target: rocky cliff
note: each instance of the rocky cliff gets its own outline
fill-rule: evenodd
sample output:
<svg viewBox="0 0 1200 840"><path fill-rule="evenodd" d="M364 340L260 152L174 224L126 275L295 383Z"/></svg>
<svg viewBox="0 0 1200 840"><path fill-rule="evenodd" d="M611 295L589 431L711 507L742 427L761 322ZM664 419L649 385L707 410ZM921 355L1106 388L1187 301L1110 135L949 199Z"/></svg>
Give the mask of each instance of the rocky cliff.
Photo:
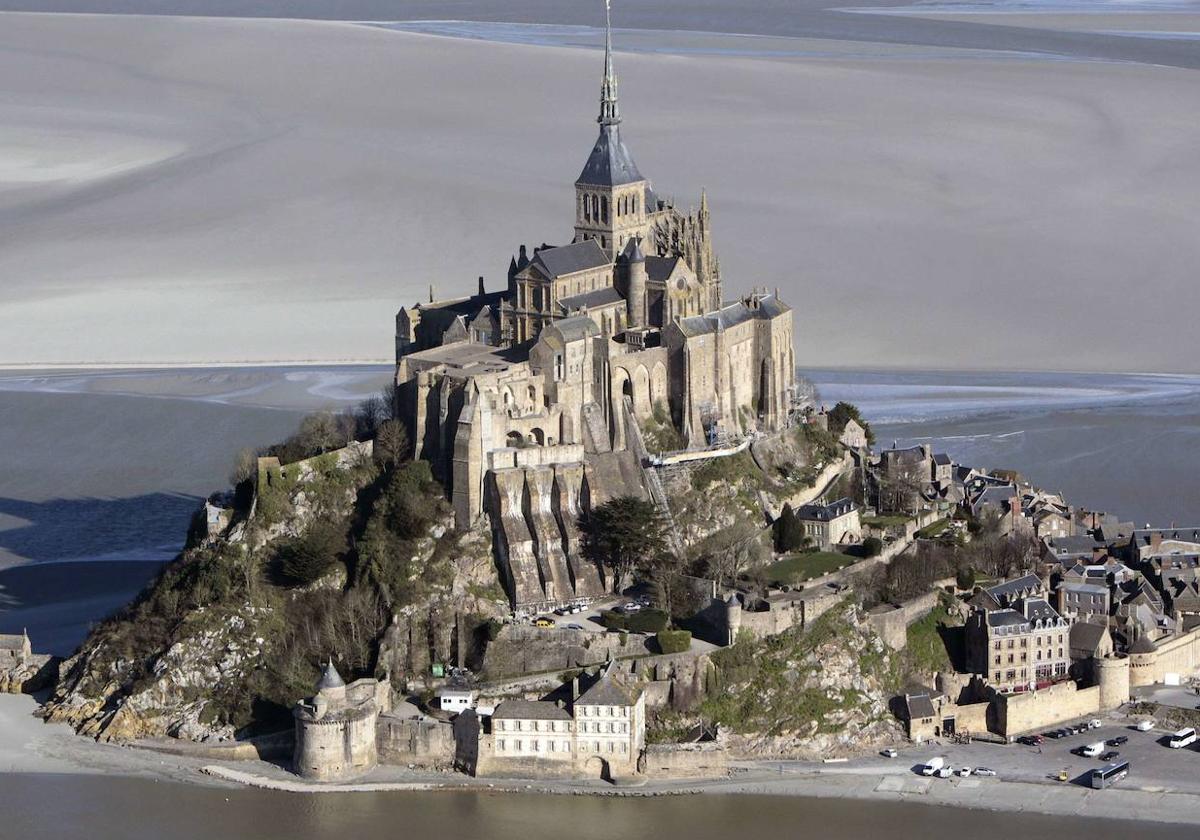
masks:
<svg viewBox="0 0 1200 840"><path fill-rule="evenodd" d="M714 670L706 700L700 706L699 715L729 732L728 746L732 752L748 756L784 756L800 758L823 758L856 753L895 741L900 731L887 705L895 693L901 678L901 661L865 621L857 607L847 602L821 616L805 630L797 628L757 641L747 638L712 655Z"/></svg>
<svg viewBox="0 0 1200 840"><path fill-rule="evenodd" d="M487 533L453 533L453 517L425 463L381 465L361 446L288 465L262 464L251 509L237 514L225 534L195 540L133 603L97 627L61 670L62 680L42 710L47 720L67 722L81 732L107 741L169 736L198 740L225 740L240 732L263 731L290 726L290 707L311 691L320 661L331 655L346 675L389 674L399 682L428 674L429 663L471 656L480 625L502 610L503 596L496 577Z"/></svg>

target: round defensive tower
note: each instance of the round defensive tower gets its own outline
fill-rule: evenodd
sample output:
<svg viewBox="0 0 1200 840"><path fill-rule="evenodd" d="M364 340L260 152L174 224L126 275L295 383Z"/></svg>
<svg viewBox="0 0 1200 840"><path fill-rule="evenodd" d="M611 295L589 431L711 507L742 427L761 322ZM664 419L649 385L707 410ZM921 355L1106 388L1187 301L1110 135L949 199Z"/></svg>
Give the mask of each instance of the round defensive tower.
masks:
<svg viewBox="0 0 1200 840"><path fill-rule="evenodd" d="M1147 636L1139 635L1132 643L1129 648L1129 683L1131 688L1151 685L1156 682L1158 651L1157 645Z"/></svg>
<svg viewBox="0 0 1200 840"><path fill-rule="evenodd" d="M1127 657L1119 655L1098 659L1094 662L1099 690L1099 707L1101 711L1110 711L1119 707L1130 700L1130 663Z"/></svg>

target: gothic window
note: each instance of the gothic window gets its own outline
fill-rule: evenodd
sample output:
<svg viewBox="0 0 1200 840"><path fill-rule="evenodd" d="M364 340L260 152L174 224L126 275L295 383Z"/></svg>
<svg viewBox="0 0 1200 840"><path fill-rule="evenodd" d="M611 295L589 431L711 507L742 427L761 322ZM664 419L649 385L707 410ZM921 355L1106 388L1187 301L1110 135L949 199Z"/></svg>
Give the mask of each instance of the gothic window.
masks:
<svg viewBox="0 0 1200 840"><path fill-rule="evenodd" d="M608 200L607 196L601 196L601 209L600 218L603 223L608 223Z"/></svg>
<svg viewBox="0 0 1200 840"><path fill-rule="evenodd" d="M597 220L599 217L599 199L597 195L592 195L592 214L593 220Z"/></svg>
<svg viewBox="0 0 1200 840"><path fill-rule="evenodd" d="M636 193L632 198L632 213L638 213L638 199Z"/></svg>
<svg viewBox="0 0 1200 840"><path fill-rule="evenodd" d="M563 354L560 353L555 355L554 363L555 371L555 381L560 381L564 378L563 361Z"/></svg>
<svg viewBox="0 0 1200 840"><path fill-rule="evenodd" d="M607 248L607 240L606 236L602 235L601 235L600 239L602 248Z"/></svg>

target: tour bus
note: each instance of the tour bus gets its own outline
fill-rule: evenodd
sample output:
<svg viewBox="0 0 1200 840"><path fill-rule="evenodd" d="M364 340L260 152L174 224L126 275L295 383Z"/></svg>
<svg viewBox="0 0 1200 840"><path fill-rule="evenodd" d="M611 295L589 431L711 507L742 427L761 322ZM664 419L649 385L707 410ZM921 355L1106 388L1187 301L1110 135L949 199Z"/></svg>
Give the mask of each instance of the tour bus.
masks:
<svg viewBox="0 0 1200 840"><path fill-rule="evenodd" d="M1169 736L1168 746L1173 749L1180 749L1188 746L1197 741L1197 734L1195 729L1189 727L1180 730Z"/></svg>
<svg viewBox="0 0 1200 840"><path fill-rule="evenodd" d="M1107 765L1091 771L1091 786L1095 789L1103 789L1124 779L1129 774L1130 764L1127 760Z"/></svg>

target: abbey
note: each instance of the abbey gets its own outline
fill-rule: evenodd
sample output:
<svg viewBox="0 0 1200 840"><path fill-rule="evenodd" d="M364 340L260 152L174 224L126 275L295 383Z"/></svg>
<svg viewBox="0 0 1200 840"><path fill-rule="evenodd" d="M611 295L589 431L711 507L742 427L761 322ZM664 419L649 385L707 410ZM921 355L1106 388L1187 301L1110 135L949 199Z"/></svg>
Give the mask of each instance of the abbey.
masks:
<svg viewBox="0 0 1200 840"><path fill-rule="evenodd" d="M470 527L485 513L490 517L498 557L515 609L532 609L601 594L608 586L602 571L577 557L579 511L612 496L647 490L637 452L638 424L667 417L691 448L726 437L782 429L795 398L791 308L764 288L725 301L719 262L713 253L709 204L702 194L698 212L685 214L658 196L623 142L609 27L607 31L598 136L575 183L572 239L567 245L521 248L509 263L505 289L487 292L481 277L476 295L430 301L401 309L396 317L396 390L399 413L408 422L416 457L427 459L452 497L458 527Z"/></svg>

